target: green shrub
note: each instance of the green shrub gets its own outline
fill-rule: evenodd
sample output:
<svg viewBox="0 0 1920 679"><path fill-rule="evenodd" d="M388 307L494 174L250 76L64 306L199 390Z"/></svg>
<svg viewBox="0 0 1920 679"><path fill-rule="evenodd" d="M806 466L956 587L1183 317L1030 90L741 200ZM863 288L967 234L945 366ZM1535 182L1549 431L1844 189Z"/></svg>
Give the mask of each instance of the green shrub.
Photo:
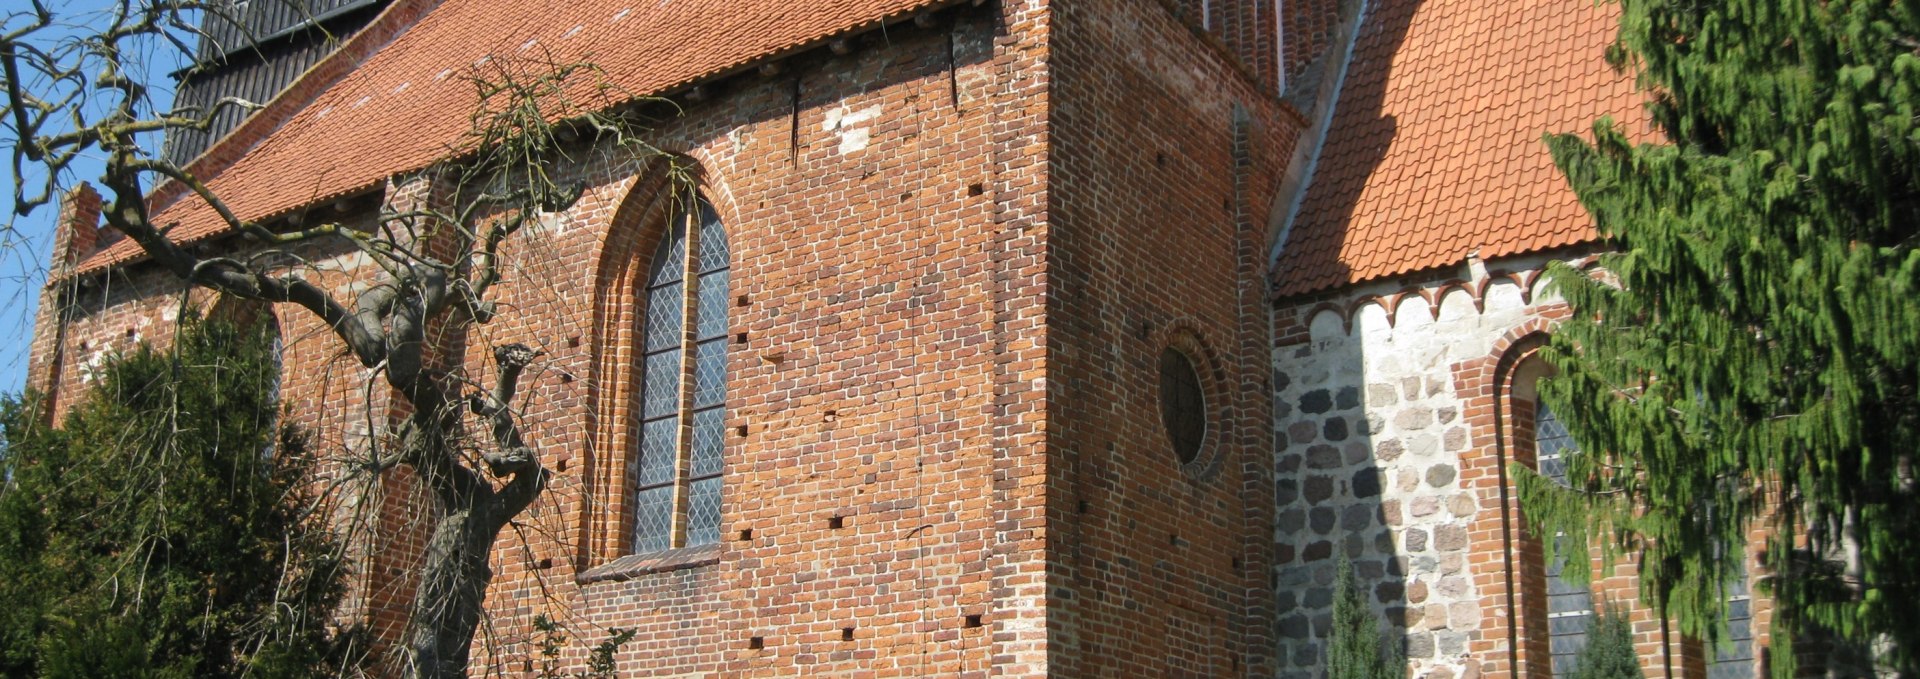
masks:
<svg viewBox="0 0 1920 679"><path fill-rule="evenodd" d="M188 319L172 352L138 351L111 360L58 428L48 426L39 397L0 399L0 624L0 677L330 677L355 666L352 636L327 632L342 591L339 552L328 531L313 518L305 491L310 460L303 437L279 427L276 415L277 370L269 335Z"/></svg>
<svg viewBox="0 0 1920 679"><path fill-rule="evenodd" d="M1609 607L1594 618L1589 628L1586 646L1576 656L1574 666L1567 679L1644 679L1633 641L1631 626L1625 617L1615 614Z"/></svg>
<svg viewBox="0 0 1920 679"><path fill-rule="evenodd" d="M1328 679L1404 679L1406 663L1400 643L1383 643L1379 622L1370 610L1366 595L1357 587L1350 563L1343 557L1340 562L1334 597L1333 621L1328 660Z"/></svg>

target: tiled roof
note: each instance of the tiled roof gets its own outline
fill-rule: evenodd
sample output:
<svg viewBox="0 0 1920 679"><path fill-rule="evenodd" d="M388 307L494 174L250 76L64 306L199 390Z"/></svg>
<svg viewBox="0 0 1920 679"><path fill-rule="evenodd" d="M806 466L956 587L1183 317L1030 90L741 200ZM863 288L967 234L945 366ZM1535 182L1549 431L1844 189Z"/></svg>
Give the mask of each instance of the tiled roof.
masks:
<svg viewBox="0 0 1920 679"><path fill-rule="evenodd" d="M1371 0L1316 169L1274 271L1277 295L1290 297L1341 285L1456 265L1472 253L1490 259L1594 241L1596 230L1551 159L1542 137L1549 132L1586 133L1596 119L1609 114L1636 134L1645 132L1647 118L1629 77L1612 71L1602 55L1616 28L1617 7L1592 0Z"/></svg>
<svg viewBox="0 0 1920 679"><path fill-rule="evenodd" d="M208 184L245 219L267 218L375 185L392 175L428 166L466 131L475 96L472 86L455 76L484 57L545 48L556 60L585 59L604 69L611 82L637 95L658 93L885 20L944 4L945 0L519 0L445 0L324 92ZM210 208L199 200L184 200L155 218L160 225L179 223L172 236L181 243L215 235L225 230ZM81 270L92 270L140 258L138 246L124 239L82 262Z"/></svg>

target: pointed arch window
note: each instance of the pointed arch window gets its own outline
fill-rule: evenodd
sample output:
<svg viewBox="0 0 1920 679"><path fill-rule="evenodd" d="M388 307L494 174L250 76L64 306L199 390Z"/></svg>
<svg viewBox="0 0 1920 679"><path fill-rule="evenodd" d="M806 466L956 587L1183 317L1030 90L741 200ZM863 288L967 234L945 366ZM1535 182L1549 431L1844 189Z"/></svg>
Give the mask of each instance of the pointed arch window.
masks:
<svg viewBox="0 0 1920 679"><path fill-rule="evenodd" d="M631 551L638 554L718 542L726 381L726 345L728 326L729 251L722 223L710 204L702 198L690 209L677 210L670 219L641 291L644 307L637 334L642 344L632 473L634 481Z"/></svg>

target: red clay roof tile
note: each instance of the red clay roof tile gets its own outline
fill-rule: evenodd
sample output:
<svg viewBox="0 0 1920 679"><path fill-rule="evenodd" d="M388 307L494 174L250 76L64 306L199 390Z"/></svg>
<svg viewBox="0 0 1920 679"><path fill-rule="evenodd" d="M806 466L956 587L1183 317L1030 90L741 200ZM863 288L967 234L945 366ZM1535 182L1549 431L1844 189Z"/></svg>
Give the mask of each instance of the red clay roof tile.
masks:
<svg viewBox="0 0 1920 679"><path fill-rule="evenodd" d="M1375 0L1360 35L1318 167L1275 268L1276 293L1285 296L1460 263L1470 252L1491 259L1594 241L1593 225L1551 160L1541 137L1548 132L1585 132L1596 118L1610 114L1634 131L1645 131L1646 117L1629 78L1611 71L1601 56L1616 27L1617 8L1584 0L1515 0L1498 4L1476 0Z"/></svg>
<svg viewBox="0 0 1920 679"><path fill-rule="evenodd" d="M428 166L465 132L475 98L472 86L454 76L485 58L543 48L558 60L589 60L604 70L611 83L637 96L659 93L853 30L943 4L950 0L525 0L508 9L491 0L445 0L315 98L306 107L208 183L244 219L264 219L375 185L390 176ZM202 201L183 200L156 217L159 224L178 224L173 236L182 243L222 233L226 228ZM142 252L124 239L82 262L82 272L138 259Z"/></svg>

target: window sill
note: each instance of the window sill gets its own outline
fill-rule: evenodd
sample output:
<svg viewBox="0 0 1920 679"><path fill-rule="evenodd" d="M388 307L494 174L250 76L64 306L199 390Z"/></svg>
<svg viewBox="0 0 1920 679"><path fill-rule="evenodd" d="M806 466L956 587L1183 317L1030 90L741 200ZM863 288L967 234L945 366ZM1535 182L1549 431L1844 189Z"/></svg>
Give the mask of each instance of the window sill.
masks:
<svg viewBox="0 0 1920 679"><path fill-rule="evenodd" d="M625 581L644 575L705 566L717 563L721 552L721 544L714 543L693 547L687 547L643 554L628 555L580 573L575 579L579 585L610 581Z"/></svg>

